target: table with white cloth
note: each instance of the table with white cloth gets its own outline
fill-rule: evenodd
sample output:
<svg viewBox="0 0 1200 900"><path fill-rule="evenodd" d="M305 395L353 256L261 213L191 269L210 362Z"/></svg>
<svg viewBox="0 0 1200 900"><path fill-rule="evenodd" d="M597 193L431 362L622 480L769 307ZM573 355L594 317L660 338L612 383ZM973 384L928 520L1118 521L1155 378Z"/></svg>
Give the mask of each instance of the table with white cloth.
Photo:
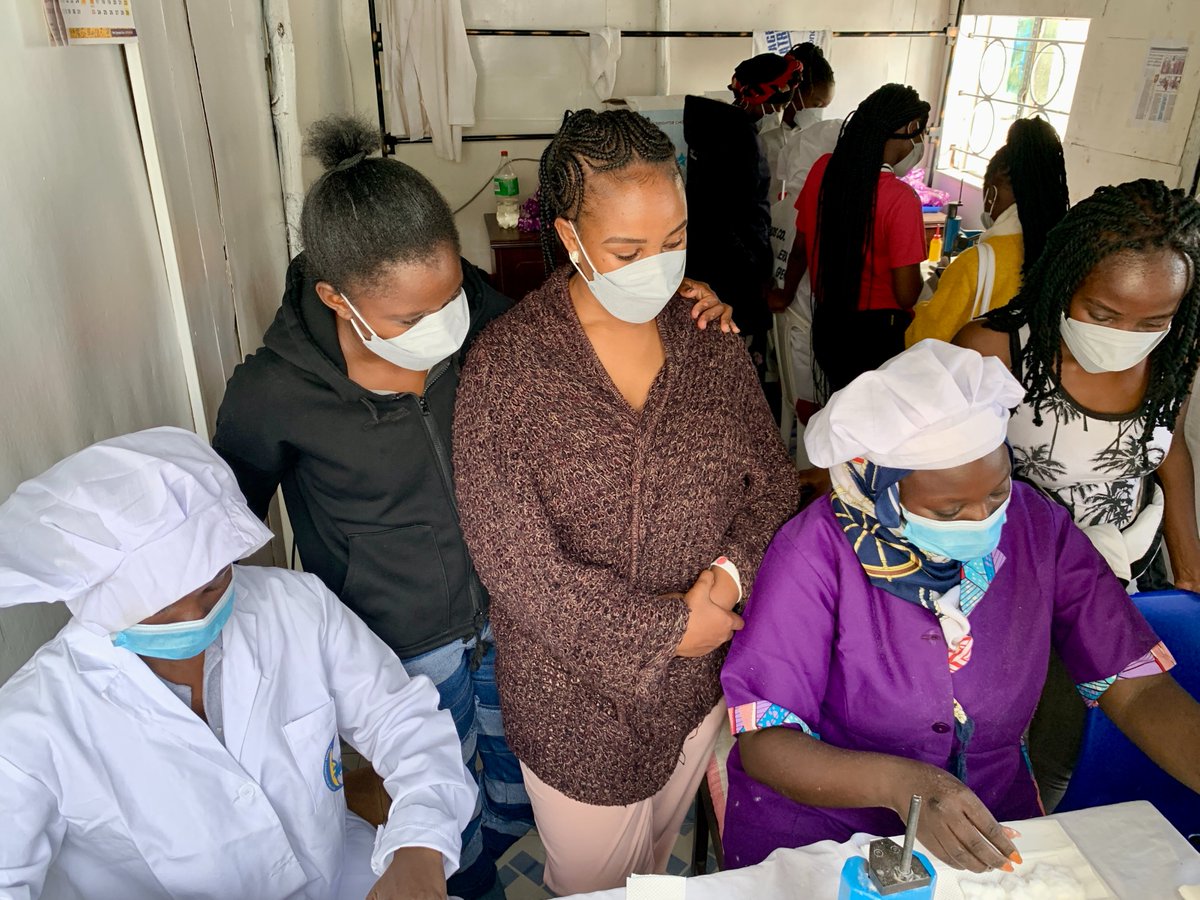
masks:
<svg viewBox="0 0 1200 900"><path fill-rule="evenodd" d="M1118 898L1132 900L1180 900L1182 886L1200 885L1200 854L1148 802L1133 802L1048 816L1058 823L1094 870ZM872 839L867 835L856 835L844 844L827 841L798 849L778 850L759 865L686 880L686 900L774 900L778 898L836 900L842 864ZM590 900L626 900L625 888L576 896Z"/></svg>

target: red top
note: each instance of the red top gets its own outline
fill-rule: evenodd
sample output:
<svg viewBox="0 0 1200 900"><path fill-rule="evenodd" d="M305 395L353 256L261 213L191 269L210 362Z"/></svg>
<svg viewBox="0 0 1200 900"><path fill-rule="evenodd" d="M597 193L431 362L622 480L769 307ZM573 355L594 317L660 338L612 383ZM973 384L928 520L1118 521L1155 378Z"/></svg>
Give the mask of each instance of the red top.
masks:
<svg viewBox="0 0 1200 900"><path fill-rule="evenodd" d="M923 215L920 201L915 192L889 170L881 170L878 183L873 240L866 258L859 302L859 310L899 309L893 292L891 270L922 262L927 256ZM831 157L828 153L814 164L796 201L797 217L797 231L805 235L805 245L811 281L816 282L816 256L814 251L817 231L817 210L822 180Z"/></svg>

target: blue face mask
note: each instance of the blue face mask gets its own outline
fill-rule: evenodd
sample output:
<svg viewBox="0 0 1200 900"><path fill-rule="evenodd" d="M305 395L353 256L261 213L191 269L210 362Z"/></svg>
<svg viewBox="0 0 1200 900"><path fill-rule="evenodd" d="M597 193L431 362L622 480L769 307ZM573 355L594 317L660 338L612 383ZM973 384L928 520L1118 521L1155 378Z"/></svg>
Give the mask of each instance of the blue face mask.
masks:
<svg viewBox="0 0 1200 900"><path fill-rule="evenodd" d="M114 646L125 648L140 656L172 660L189 659L203 652L212 644L232 614L235 593L233 580L220 599L204 619L157 625L135 625L111 636Z"/></svg>
<svg viewBox="0 0 1200 900"><path fill-rule="evenodd" d="M942 521L918 516L901 506L905 520L902 535L927 554L944 557L959 561L970 561L988 556L998 547L1011 496L996 511L981 521L958 520Z"/></svg>

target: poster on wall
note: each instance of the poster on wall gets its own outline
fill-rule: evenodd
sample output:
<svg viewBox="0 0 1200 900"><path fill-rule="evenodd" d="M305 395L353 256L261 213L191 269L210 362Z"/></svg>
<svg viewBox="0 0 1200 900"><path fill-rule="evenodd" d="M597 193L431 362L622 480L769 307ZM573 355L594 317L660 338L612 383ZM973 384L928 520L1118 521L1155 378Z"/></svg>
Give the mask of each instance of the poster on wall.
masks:
<svg viewBox="0 0 1200 900"><path fill-rule="evenodd" d="M129 0L43 0L44 9L50 41L53 46L92 44L116 44L131 43L137 41L137 33Z"/></svg>
<svg viewBox="0 0 1200 900"><path fill-rule="evenodd" d="M792 46L807 42L815 44L825 55L829 55L830 30L769 30L753 32L753 55L771 52L784 56Z"/></svg>
<svg viewBox="0 0 1200 900"><path fill-rule="evenodd" d="M1165 124L1171 121L1186 66L1188 46L1173 46L1168 42L1154 42L1148 49L1143 71L1143 81L1134 112L1134 121L1158 124Z"/></svg>

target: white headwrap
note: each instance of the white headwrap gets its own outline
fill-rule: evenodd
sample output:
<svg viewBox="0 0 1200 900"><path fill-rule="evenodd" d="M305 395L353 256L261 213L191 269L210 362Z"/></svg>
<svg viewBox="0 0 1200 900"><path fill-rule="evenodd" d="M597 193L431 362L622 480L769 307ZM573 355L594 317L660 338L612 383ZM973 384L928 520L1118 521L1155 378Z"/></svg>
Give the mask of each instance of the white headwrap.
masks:
<svg viewBox="0 0 1200 900"><path fill-rule="evenodd" d="M805 431L805 444L812 463L825 469L860 457L877 465L906 470L933 470L956 467L986 456L1005 440L1010 410L1021 402L1026 391L999 359L929 338L898 355L876 370L863 374L832 396L824 408L811 419Z"/></svg>
<svg viewBox="0 0 1200 900"><path fill-rule="evenodd" d="M212 580L223 568L267 544L272 534L249 510L230 469L210 447L195 434L178 428L158 428L102 441L68 457L44 473L22 484L0 507L0 607L37 602L64 601L77 620L96 633L116 633L151 616Z"/></svg>

